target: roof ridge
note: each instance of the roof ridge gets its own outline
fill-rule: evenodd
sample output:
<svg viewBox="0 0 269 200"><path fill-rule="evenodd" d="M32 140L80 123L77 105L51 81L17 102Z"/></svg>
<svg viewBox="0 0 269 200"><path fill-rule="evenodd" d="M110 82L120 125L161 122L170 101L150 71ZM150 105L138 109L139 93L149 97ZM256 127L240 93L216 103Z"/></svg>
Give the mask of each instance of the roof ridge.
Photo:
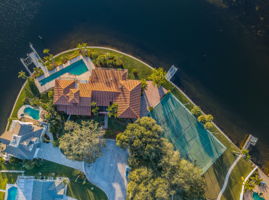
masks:
<svg viewBox="0 0 269 200"><path fill-rule="evenodd" d="M133 115L137 116L137 113L129 106L118 115L122 115L124 113L128 110L130 110L131 111Z"/></svg>

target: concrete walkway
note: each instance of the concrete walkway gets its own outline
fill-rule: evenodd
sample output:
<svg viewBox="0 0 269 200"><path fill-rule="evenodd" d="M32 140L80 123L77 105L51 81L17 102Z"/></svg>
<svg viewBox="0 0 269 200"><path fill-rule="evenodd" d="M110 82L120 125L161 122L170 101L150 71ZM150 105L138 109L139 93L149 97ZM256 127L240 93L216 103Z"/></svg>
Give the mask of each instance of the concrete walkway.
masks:
<svg viewBox="0 0 269 200"><path fill-rule="evenodd" d="M0 192L4 192L5 194L6 190L0 189Z"/></svg>
<svg viewBox="0 0 269 200"><path fill-rule="evenodd" d="M85 172L86 176L89 181L102 189L107 195L109 200L126 200L126 190L127 182L125 173L126 169L128 156L127 151L117 147L114 140L106 140L106 147L104 147L102 152L102 156L97 159L95 163L89 164L85 163Z"/></svg>
<svg viewBox="0 0 269 200"><path fill-rule="evenodd" d="M230 174L231 176L232 171L242 157L242 155L239 155L235 161L233 163L229 169L226 175L224 183L222 188L217 198L217 200L220 200L222 195L223 195L224 192L227 186L229 180Z"/></svg>
<svg viewBox="0 0 269 200"><path fill-rule="evenodd" d="M47 160L53 162L79 170L83 172L84 162L80 161L75 161L67 159L65 155L64 156L58 147L54 147L51 143L42 143L40 148L38 151L36 158L39 158Z"/></svg>

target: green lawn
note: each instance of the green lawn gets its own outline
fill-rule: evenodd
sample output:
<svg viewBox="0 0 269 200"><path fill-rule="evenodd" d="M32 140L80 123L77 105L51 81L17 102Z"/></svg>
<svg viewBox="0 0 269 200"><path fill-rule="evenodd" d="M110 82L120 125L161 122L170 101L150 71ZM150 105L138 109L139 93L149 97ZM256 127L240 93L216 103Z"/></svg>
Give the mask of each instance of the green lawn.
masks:
<svg viewBox="0 0 269 200"><path fill-rule="evenodd" d="M42 163L41 167L36 167L31 170L26 170L24 175L35 176L40 179L42 175L46 177L49 176L57 177L61 176L64 177L68 177L70 180L68 187L67 195L80 200L107 200L105 193L97 187L93 185L87 181L84 185L82 179L76 180L77 176L74 169L67 167L54 163L47 161L41 161ZM5 189L7 183L15 183L18 174L6 173L0 173L0 189ZM14 169L21 170L22 168L20 163L15 164L0 164L0 169ZM4 200L4 194L0 194L0 200Z"/></svg>
<svg viewBox="0 0 269 200"><path fill-rule="evenodd" d="M204 175L207 185L206 195L208 199L215 199L217 196L222 186L227 172L229 168L233 162L236 158L233 153L234 151L238 152L239 148L229 141L220 131L215 128L212 132L227 148L225 152L209 169ZM241 160L235 168L232 173L229 182L229 184L225 192L224 191L223 199L227 200L234 199L238 199L241 189L241 176L246 176L250 172L252 168L251 163L244 160ZM116 55L120 56L123 62L123 67L129 70L129 78L140 79L145 79L152 73L152 69L148 67L144 64L128 56L109 50L97 49L95 48L94 50L99 53L112 53ZM115 137L116 133L121 132L126 126L128 122L119 120L109 119L109 128L106 133L106 137L113 138ZM167 81L163 86L170 91L190 110L194 106L183 93ZM22 92L16 104L12 117L15 116L18 110L23 103L27 94L26 90ZM70 58L77 56L79 54L76 52L72 52L64 54L67 56ZM70 189L74 194L78 191Z"/></svg>
<svg viewBox="0 0 269 200"><path fill-rule="evenodd" d="M109 50L105 50L97 48L89 48L92 49L98 53L102 54L111 53L112 53L120 57L123 62L123 68L128 69L130 79L145 79L152 73L152 69L148 67L144 64L138 61L133 59L128 56L122 54ZM133 71L137 71L137 76L134 75Z"/></svg>
<svg viewBox="0 0 269 200"><path fill-rule="evenodd" d="M207 186L206 195L208 199L216 199L217 196L223 184L226 175L229 168L236 158L233 153L234 151L238 152L239 148L228 140L216 127L212 132L227 148L223 155L214 163L204 175L206 182ZM252 169L251 163L246 161L242 159L234 169L231 175L226 191L224 192L223 199L227 200L238 199L241 191L241 176L245 177ZM93 49L101 53L106 53L111 52L118 55L122 58L124 64L124 68L129 69L129 78L145 79L151 74L152 70L141 62L137 61L130 57L111 51L107 50ZM176 97L190 110L194 106L183 93L171 84L171 83L167 81L163 86L171 92ZM136 78L132 72L136 68L138 76Z"/></svg>
<svg viewBox="0 0 269 200"><path fill-rule="evenodd" d="M11 114L9 119L8 120L8 127L9 129L10 122L15 119L17 119L17 114L19 109L24 105L27 98L27 97L29 98L40 95L39 94L38 89L36 88L34 83L33 80L31 80L27 79L25 84L21 91L20 95L18 97L17 101L15 103L13 111Z"/></svg>

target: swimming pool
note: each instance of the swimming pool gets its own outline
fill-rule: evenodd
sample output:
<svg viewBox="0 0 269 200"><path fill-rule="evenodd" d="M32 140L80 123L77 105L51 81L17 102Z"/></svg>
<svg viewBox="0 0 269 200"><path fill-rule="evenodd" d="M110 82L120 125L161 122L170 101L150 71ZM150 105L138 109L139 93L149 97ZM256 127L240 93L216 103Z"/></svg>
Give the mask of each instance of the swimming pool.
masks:
<svg viewBox="0 0 269 200"><path fill-rule="evenodd" d="M17 192L17 187L13 187L15 186L12 187L8 189L8 193L7 200L16 200L17 194L18 190Z"/></svg>
<svg viewBox="0 0 269 200"><path fill-rule="evenodd" d="M266 200L264 198L260 197L258 193L254 192L253 195L253 200Z"/></svg>
<svg viewBox="0 0 269 200"><path fill-rule="evenodd" d="M49 82L54 80L62 75L66 73L69 73L75 75L80 75L88 71L88 69L86 65L83 60L80 60L76 62L59 71L58 71L51 75L39 81L41 85L42 86Z"/></svg>
<svg viewBox="0 0 269 200"><path fill-rule="evenodd" d="M35 109L31 107L26 107L23 112L28 115L32 117L33 119L38 120L40 119L40 110L39 109Z"/></svg>

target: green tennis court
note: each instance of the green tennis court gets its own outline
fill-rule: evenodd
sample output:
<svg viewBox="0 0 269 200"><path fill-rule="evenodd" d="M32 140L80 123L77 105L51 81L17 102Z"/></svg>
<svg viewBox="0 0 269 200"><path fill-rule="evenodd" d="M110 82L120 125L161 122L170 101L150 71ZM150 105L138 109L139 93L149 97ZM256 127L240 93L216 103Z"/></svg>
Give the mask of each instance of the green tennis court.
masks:
<svg viewBox="0 0 269 200"><path fill-rule="evenodd" d="M173 143L175 147L180 153L182 157L189 160L202 169L203 173L211 166L226 149L226 147L216 138L199 123L196 119L185 107L179 100L170 93L163 97L163 98L159 104L149 113L149 116L155 119L159 125L160 125L164 128L165 136Z"/></svg>

